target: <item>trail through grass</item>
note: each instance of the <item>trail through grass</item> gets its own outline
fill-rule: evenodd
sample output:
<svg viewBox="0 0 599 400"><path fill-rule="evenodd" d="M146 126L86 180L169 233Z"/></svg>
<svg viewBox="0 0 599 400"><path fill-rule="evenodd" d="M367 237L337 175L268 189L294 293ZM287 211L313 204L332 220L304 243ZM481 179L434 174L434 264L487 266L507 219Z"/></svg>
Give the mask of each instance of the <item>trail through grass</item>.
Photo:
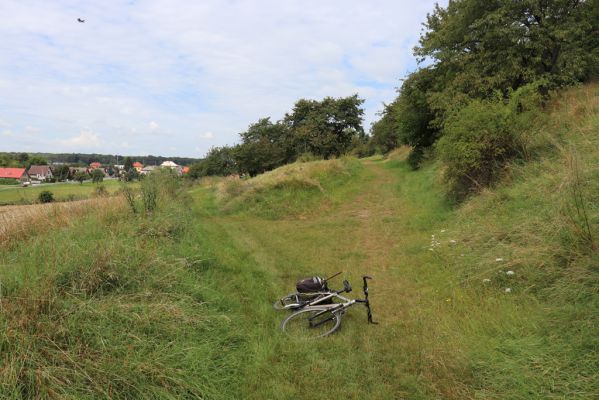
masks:
<svg viewBox="0 0 599 400"><path fill-rule="evenodd" d="M524 165L514 165L503 183L456 208L447 203L438 187L438 166L431 162L415 173L408 168L401 150L389 158L351 159L287 167L254 181L235 182L225 197L209 184L176 191L172 179L156 187L157 209L144 210L141 196L134 215L122 200L55 225L52 232L33 229L20 240L8 241L0 253L0 397L10 399L47 398L118 398L293 399L297 398L398 399L594 399L599 397L599 287L598 283L599 191L597 176L599 91L591 87L572 92L548 119L542 133L550 132L551 141L538 140L542 156ZM352 296L361 297L360 275L372 274L371 299L376 326L366 324L366 311L358 305L344 315L340 332L313 342L292 341L280 332L279 324L286 314L272 310L272 301L293 290L297 278L313 275L331 275L341 270L354 286Z"/></svg>

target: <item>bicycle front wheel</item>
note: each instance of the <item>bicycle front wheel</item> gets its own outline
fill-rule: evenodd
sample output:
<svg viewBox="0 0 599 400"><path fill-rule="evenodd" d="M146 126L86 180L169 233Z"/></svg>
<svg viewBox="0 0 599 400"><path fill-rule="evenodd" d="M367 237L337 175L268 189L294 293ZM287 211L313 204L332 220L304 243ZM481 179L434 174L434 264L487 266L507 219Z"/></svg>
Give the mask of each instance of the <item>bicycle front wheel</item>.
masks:
<svg viewBox="0 0 599 400"><path fill-rule="evenodd" d="M312 309L304 309L293 313L283 320L280 328L290 337L296 339L314 339L326 336L334 332L339 328L341 321L341 315L337 312L325 309L316 310Z"/></svg>

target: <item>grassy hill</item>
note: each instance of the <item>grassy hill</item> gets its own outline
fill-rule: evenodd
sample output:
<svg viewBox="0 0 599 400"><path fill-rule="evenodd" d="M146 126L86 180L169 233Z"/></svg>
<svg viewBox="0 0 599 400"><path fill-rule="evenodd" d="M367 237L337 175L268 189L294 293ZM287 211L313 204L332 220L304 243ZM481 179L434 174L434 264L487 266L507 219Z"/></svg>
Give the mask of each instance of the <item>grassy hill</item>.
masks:
<svg viewBox="0 0 599 400"><path fill-rule="evenodd" d="M388 158L348 159L291 165L247 181L231 181L165 190L158 182L158 209L144 213L149 188L139 196L134 214L124 201L61 225L53 232L24 237L15 234L0 253L1 310L0 315L0 398L158 398L257 399L326 398L373 399L484 398L497 399L596 398L599 393L598 293L599 185L599 86L592 85L568 91L554 101L532 144L530 162L514 165L500 184L459 206L447 203L438 180L439 166L433 162L413 173L406 164L403 149ZM342 329L333 336L311 343L291 341L277 330L283 315L271 309L272 300L292 290L296 279L314 274L327 275L341 270L358 291L361 274L373 274L371 289L374 316L380 325L367 325L365 311L356 307L343 318Z"/></svg>

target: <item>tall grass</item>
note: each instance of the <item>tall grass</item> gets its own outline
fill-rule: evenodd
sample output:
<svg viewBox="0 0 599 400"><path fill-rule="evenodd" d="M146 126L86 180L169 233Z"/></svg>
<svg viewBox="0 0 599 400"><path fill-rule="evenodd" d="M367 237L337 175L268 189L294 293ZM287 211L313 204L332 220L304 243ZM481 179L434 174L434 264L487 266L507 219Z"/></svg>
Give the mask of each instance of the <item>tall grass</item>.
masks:
<svg viewBox="0 0 599 400"><path fill-rule="evenodd" d="M192 188L189 192L174 181L159 178L131 191L131 209L122 201L57 226L52 232L30 235L0 251L0 398L130 398L283 399L297 398L402 399L507 399L595 399L599 392L597 242L599 215L598 91L596 85L570 91L558 98L531 150L530 162L510 164L503 180L456 208L446 201L438 181L439 165L430 162L414 173L401 152L388 159L318 161L289 166L251 180ZM371 296L376 326L367 325L365 310L356 307L344 315L341 330L333 336L311 343L292 341L277 330L283 314L272 311L272 300L292 290L297 278L317 274L328 275L341 270L355 287L350 296L359 296L360 275L372 273ZM148 208L147 194L157 202Z"/></svg>

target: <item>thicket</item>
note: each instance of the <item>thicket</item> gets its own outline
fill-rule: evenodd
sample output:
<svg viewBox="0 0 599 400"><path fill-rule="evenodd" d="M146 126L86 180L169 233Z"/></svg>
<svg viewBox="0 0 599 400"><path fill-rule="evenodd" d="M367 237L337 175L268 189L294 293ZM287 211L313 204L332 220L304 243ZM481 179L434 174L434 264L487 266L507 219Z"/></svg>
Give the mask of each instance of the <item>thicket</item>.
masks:
<svg viewBox="0 0 599 400"><path fill-rule="evenodd" d="M334 158L352 152L361 155L368 153L367 140L362 124L364 111L362 107L363 101L356 95L343 98L326 97L322 101L301 99L295 103L293 110L285 115L283 119L273 122L268 118L263 118L248 127L247 131L240 133L241 143L233 147L226 146L211 149L204 160L191 166L188 176L192 178L214 175L224 176L234 174L243 174L254 176L286 164L293 163L305 154L322 159Z"/></svg>
<svg viewBox="0 0 599 400"><path fill-rule="evenodd" d="M521 123L527 120L530 109L509 105L515 102L512 98L519 89L534 97L530 88L547 100L552 90L592 79L599 71L599 1L546 0L533 0L522 2L491 2L479 0L460 0L451 2L444 8L437 5L424 24L425 29L414 52L420 61L428 65L410 74L404 81L396 99L381 112L381 118L372 125L372 145L385 152L403 143L412 147L411 164L416 168L425 154L432 148L445 165L450 193L460 198L495 181L508 160L521 155L522 136L527 134Z"/></svg>

